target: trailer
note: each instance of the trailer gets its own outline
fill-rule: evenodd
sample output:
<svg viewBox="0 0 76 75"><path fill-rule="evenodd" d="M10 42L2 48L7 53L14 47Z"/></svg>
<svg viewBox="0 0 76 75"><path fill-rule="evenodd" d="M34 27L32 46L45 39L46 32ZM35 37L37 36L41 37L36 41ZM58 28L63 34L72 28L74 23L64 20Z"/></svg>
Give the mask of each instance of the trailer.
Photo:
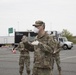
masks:
<svg viewBox="0 0 76 75"><path fill-rule="evenodd" d="M15 40L14 45L17 46L19 42L20 42L22 37L25 35L27 36L28 41L32 42L37 34L38 33L34 33L33 31L15 31L15 36L14 34L15 39L14 37Z"/></svg>
<svg viewBox="0 0 76 75"><path fill-rule="evenodd" d="M14 36L0 36L0 47L3 46L10 45L14 45Z"/></svg>

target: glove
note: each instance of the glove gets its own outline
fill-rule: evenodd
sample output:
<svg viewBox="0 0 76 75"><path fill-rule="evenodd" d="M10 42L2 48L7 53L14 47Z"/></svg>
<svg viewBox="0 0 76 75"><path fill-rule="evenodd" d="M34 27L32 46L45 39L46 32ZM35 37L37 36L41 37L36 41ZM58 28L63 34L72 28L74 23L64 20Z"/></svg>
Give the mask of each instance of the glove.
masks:
<svg viewBox="0 0 76 75"><path fill-rule="evenodd" d="M58 53L57 52L56 49L53 53L54 54Z"/></svg>
<svg viewBox="0 0 76 75"><path fill-rule="evenodd" d="M13 53L16 54L16 50L12 50Z"/></svg>
<svg viewBox="0 0 76 75"><path fill-rule="evenodd" d="M56 52L57 51L52 52L55 54Z"/></svg>
<svg viewBox="0 0 76 75"><path fill-rule="evenodd" d="M38 45L39 43L39 41L34 41L30 44L34 45Z"/></svg>

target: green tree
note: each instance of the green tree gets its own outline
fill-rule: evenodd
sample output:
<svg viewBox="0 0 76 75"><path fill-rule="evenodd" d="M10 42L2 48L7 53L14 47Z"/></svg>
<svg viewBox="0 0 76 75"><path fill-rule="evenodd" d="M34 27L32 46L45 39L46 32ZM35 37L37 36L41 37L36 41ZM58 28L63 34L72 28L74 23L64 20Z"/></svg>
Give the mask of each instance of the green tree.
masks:
<svg viewBox="0 0 76 75"><path fill-rule="evenodd" d="M72 33L70 33L67 29L63 29L62 34L62 36L66 37L69 41L72 41L73 37Z"/></svg>

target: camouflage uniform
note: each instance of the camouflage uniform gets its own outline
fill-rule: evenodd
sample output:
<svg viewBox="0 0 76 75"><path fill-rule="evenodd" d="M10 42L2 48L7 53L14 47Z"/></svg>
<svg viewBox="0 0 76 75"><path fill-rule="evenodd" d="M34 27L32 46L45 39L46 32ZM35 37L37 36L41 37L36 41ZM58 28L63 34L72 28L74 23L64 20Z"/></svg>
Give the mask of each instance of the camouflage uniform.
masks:
<svg viewBox="0 0 76 75"><path fill-rule="evenodd" d="M36 40L40 41L39 42L39 44L35 46L34 47L34 64L33 71L33 75L52 75L52 68L51 63L52 65L51 61L52 63L52 55L54 47L54 41L51 35L50 37L46 32L45 34L40 37L38 36L37 35Z"/></svg>
<svg viewBox="0 0 76 75"><path fill-rule="evenodd" d="M57 66L59 73L59 75L61 75L61 71L60 60L60 53L59 55L61 48L59 44L59 41L58 43L56 39L55 41L56 45L55 49L56 53L53 53L53 58L52 67L53 70L54 66L54 61L56 61Z"/></svg>
<svg viewBox="0 0 76 75"><path fill-rule="evenodd" d="M26 69L27 75L30 75L30 57L29 52L25 47L24 43L22 42L21 41L16 49L19 50L20 54L19 61L20 68L19 69L20 75L22 75L24 67L24 63L26 65Z"/></svg>

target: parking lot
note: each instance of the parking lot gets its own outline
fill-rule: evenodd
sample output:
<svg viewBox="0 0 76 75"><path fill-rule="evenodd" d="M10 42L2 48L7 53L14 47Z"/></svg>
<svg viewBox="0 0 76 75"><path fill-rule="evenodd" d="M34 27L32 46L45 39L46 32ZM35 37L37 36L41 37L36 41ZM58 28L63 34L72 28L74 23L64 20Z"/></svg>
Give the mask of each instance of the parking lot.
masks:
<svg viewBox="0 0 76 75"><path fill-rule="evenodd" d="M19 52L16 52L16 54L13 54L11 50L13 49L11 48L6 47L8 48L6 48L2 47L4 48L0 48L0 75L19 75L19 70L18 72L19 68L18 62L19 60ZM74 45L74 47L70 50L61 50L60 54L61 62L62 71L62 75L76 75L76 45ZM30 58L31 63L30 68L31 68L31 72L32 72L33 62L33 52L30 52L30 54L31 60ZM55 65L54 69L53 73L55 74L53 75L58 75L58 71L55 63L54 67ZM26 72L25 69L23 75L25 75Z"/></svg>

